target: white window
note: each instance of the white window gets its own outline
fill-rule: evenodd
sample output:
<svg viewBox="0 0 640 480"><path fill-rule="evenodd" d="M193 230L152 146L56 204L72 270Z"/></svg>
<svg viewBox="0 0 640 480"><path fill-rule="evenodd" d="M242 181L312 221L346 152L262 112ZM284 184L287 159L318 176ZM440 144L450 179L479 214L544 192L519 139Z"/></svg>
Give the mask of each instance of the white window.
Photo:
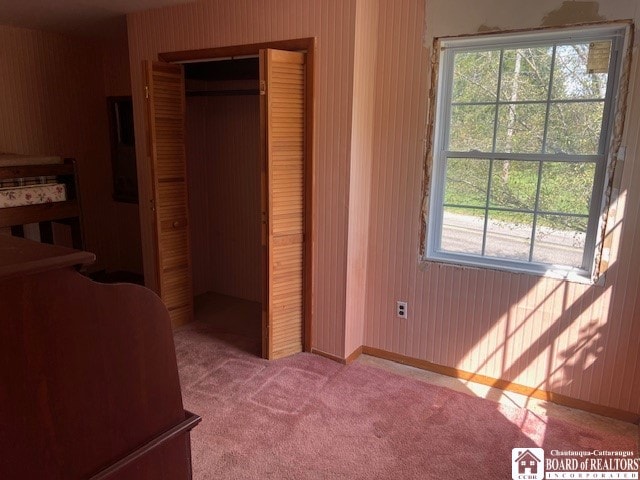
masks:
<svg viewBox="0 0 640 480"><path fill-rule="evenodd" d="M613 116L626 26L600 26L588 28L481 36L442 40L435 125L433 162L426 255L428 259L543 274L590 277L598 236Z"/></svg>

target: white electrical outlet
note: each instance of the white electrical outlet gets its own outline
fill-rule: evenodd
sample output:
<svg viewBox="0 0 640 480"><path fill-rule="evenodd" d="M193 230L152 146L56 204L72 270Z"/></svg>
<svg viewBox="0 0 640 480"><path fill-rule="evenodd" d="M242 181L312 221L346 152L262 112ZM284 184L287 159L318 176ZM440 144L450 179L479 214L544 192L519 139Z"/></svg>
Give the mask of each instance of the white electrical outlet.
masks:
<svg viewBox="0 0 640 480"><path fill-rule="evenodd" d="M397 305L396 312L398 318L402 318L407 319L408 317L408 306L407 302L401 301L397 301Z"/></svg>

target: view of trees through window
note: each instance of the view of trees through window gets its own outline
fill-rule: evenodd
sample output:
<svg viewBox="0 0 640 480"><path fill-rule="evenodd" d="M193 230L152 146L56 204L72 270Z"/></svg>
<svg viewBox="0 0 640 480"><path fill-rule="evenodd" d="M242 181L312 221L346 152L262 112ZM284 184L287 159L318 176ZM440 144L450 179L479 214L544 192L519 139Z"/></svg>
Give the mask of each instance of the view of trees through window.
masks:
<svg viewBox="0 0 640 480"><path fill-rule="evenodd" d="M603 121L607 98L611 40L568 43L551 43L543 46L457 50L453 54L447 133L443 139L444 184L441 201L443 211L440 249L445 251L582 268L597 166L604 161Z"/></svg>

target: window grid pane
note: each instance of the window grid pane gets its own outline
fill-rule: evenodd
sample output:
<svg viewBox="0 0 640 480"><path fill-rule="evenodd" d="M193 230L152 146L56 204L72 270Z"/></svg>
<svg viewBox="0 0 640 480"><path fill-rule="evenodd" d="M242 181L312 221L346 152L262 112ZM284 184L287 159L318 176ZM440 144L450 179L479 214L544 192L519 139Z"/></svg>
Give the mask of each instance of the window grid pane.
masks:
<svg viewBox="0 0 640 480"><path fill-rule="evenodd" d="M561 43L557 44L557 66L554 71L555 80L552 95L552 99L604 99L606 95L606 88L608 81L608 62L604 65L597 66L605 71L589 71L588 66L589 48L598 44L605 47L611 58L611 40L601 42L591 42Z"/></svg>
<svg viewBox="0 0 640 480"><path fill-rule="evenodd" d="M493 174L494 160L490 159L489 170L487 192L487 196L485 205L484 220L483 230L482 247L481 253L484 257L486 254L486 244L487 238L488 222L489 218L488 211L490 199L490 194L492 187L492 178ZM495 134L494 136L494 148L495 146Z"/></svg>
<svg viewBox="0 0 640 480"><path fill-rule="evenodd" d="M549 52L550 47L512 47L504 50L502 66L504 79L501 99L510 103L522 100L547 100L548 94L549 80L551 76L551 68Z"/></svg>
<svg viewBox="0 0 640 480"><path fill-rule="evenodd" d="M534 250L536 237L535 235L537 227L539 202L540 196L542 177L543 162L541 161L538 165L537 183L534 214L531 233L531 240L528 261L532 262L533 258L533 254ZM551 90L551 84L550 87Z"/></svg>
<svg viewBox="0 0 640 480"><path fill-rule="evenodd" d="M556 63L557 49L555 44L552 49L551 68L551 73L549 81L548 93L547 100L545 120L543 137L542 148L542 153L547 153L548 130L548 126L550 113L550 103L552 96L553 84L553 80Z"/></svg>

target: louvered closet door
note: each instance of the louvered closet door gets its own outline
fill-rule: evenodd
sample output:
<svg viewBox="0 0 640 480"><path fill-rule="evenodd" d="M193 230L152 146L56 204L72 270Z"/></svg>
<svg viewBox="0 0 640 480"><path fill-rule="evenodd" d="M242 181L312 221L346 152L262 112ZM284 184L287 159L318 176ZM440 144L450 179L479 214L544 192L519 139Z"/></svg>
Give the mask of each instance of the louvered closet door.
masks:
<svg viewBox="0 0 640 480"><path fill-rule="evenodd" d="M267 288L264 320L265 324L264 346L266 358L277 359L303 350L303 332L304 226L305 78L305 55L301 53L267 49L260 52L261 81L265 82L266 94L263 98L263 108L267 111L263 114L266 157L266 206Z"/></svg>
<svg viewBox="0 0 640 480"><path fill-rule="evenodd" d="M193 303L188 215L188 196L186 172L185 141L185 109L184 76L182 66L157 62L147 62L147 66L149 149L152 164L153 186L153 194L157 240L157 265L159 294L169 311L173 326L181 325L191 320L193 313Z"/></svg>

